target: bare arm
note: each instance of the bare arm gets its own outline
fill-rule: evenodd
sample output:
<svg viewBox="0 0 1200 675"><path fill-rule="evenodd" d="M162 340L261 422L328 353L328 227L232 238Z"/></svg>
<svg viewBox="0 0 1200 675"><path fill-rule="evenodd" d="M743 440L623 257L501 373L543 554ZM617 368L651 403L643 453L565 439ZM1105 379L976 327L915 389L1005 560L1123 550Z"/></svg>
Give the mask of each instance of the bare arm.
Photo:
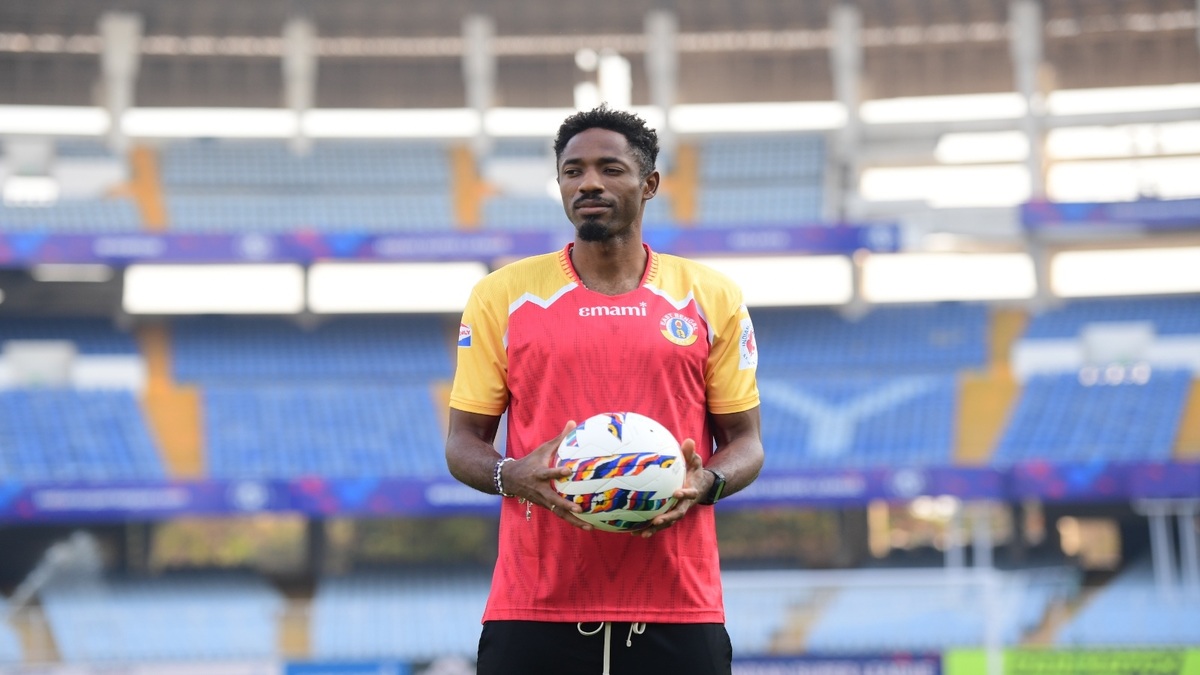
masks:
<svg viewBox="0 0 1200 675"><path fill-rule="evenodd" d="M449 414L449 430L445 448L447 465L451 474L462 483L482 492L496 494L494 482L494 466L501 458L494 445L500 417L467 412L451 408Z"/></svg>
<svg viewBox="0 0 1200 675"><path fill-rule="evenodd" d="M451 408L449 416L449 430L445 450L448 469L457 480L482 492L496 495L495 472L497 464L502 458L493 446L500 417L466 412ZM571 515L582 511L581 507L564 498L553 489L551 480L571 474L571 469L550 467L550 458L565 436L577 425L570 421L557 437L548 441L523 458L502 465L502 484L506 494L519 497L552 510L560 517L583 529L591 529L591 526Z"/></svg>
<svg viewBox="0 0 1200 675"><path fill-rule="evenodd" d="M763 464L764 454L761 438L760 408L756 407L746 411L728 414L709 415L715 442L715 450L707 465L703 464L695 449L694 439L686 439L681 443L682 449L688 468L683 488L674 493L678 501L674 507L654 519L650 528L635 533L646 538L680 520L696 501L708 492L715 478L706 468L718 468L726 477L726 485L723 495L727 496L745 488L758 476Z"/></svg>
<svg viewBox="0 0 1200 675"><path fill-rule="evenodd" d="M761 439L761 427L760 408L756 407L739 413L710 415L716 445L715 450L706 467L719 470L726 476L726 482L723 498L748 487L759 476L764 460L764 452ZM705 471L702 483L697 486L701 495L706 494L714 479L712 474Z"/></svg>

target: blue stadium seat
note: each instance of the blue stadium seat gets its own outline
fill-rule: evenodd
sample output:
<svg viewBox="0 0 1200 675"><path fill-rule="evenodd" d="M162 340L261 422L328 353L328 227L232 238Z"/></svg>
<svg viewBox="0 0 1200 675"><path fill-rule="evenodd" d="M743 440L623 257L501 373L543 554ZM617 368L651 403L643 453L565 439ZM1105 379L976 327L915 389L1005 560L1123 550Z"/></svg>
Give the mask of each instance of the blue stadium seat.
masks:
<svg viewBox="0 0 1200 675"><path fill-rule="evenodd" d="M294 154L285 141L209 140L170 143L162 150L162 170L170 228L174 231L199 233L320 231L362 233L447 230L455 228L448 151L442 143L427 141L317 141L308 154Z"/></svg>
<svg viewBox="0 0 1200 675"><path fill-rule="evenodd" d="M419 193L307 194L169 194L166 200L172 231L198 233L238 233L248 231L282 233L301 231L368 233L417 231L445 231L455 226L450 194L445 188L434 192Z"/></svg>
<svg viewBox="0 0 1200 675"><path fill-rule="evenodd" d="M238 318L186 318L172 323L175 378L183 382L250 381L336 381L346 379L428 381L434 378L448 378L453 374L455 356L451 340L455 333L442 317L421 315L407 317L337 318L307 329L282 319Z"/></svg>
<svg viewBox="0 0 1200 675"><path fill-rule="evenodd" d="M130 391L76 390L46 390L0 390L0 475L30 482L152 479L163 479L165 472L137 400Z"/></svg>
<svg viewBox="0 0 1200 675"><path fill-rule="evenodd" d="M808 633L807 650L814 653L858 653L937 652L956 647L974 647L985 643L987 627L985 612L981 611L987 601L983 589L976 585L969 586L929 585L913 585L842 587L821 612ZM1016 646L1023 637L1039 625L1051 601L1069 596L1078 588L1078 577L1065 572L1042 575L1006 574L993 594L999 638L1004 646Z"/></svg>
<svg viewBox="0 0 1200 675"><path fill-rule="evenodd" d="M802 378L760 377L759 385L763 411L763 442L769 449L763 471L781 470L945 465L950 463L955 424L957 386L953 375L871 376L834 376Z"/></svg>
<svg viewBox="0 0 1200 675"><path fill-rule="evenodd" d="M19 636L6 621L0 620L0 665L8 663L17 663L22 661L24 651ZM9 610L6 602L0 596L0 617L6 616Z"/></svg>
<svg viewBox="0 0 1200 675"><path fill-rule="evenodd" d="M0 321L0 345L9 340L68 340L74 343L79 354L91 355L134 355L138 353L138 345L133 335L114 326L112 321L104 319L27 317L2 317Z"/></svg>
<svg viewBox="0 0 1200 675"><path fill-rule="evenodd" d="M1153 574L1149 561L1143 560L1134 563L1106 585L1062 628L1055 641L1062 647L1139 647L1192 646L1200 644L1200 598L1173 590L1162 592L1155 586Z"/></svg>
<svg viewBox="0 0 1200 675"><path fill-rule="evenodd" d="M1090 323L1150 321L1159 335L1200 335L1200 295L1182 295L1183 296L1135 298L1073 300L1059 307L1047 310L1033 316L1024 334L1025 339L1068 338L1077 338L1084 326Z"/></svg>
<svg viewBox="0 0 1200 675"><path fill-rule="evenodd" d="M941 303L937 304L876 308L857 320L851 320L830 309L759 309L752 312L760 349L759 373L864 372L949 372L983 366L986 362L988 310L983 304Z"/></svg>
<svg viewBox="0 0 1200 675"><path fill-rule="evenodd" d="M207 385L203 390L209 475L215 478L287 478L313 476L348 478L394 476L430 478L445 475L445 461L440 451L446 434L441 421L442 404L435 405L429 384L327 384L307 385Z"/></svg>
<svg viewBox="0 0 1200 675"><path fill-rule="evenodd" d="M1145 384L1134 383L1083 385L1075 374L1041 375L1031 377L1026 383L992 459L994 464L1002 465L1031 460L1070 462L1139 460L1144 461L1165 461L1170 458L1191 383L1191 374L1185 371L1155 370Z"/></svg>
<svg viewBox="0 0 1200 675"><path fill-rule="evenodd" d="M427 661L441 656L454 655L473 657L477 652L479 632L468 627L479 625L490 587L489 574L434 573L358 573L352 575L321 579L314 597L310 633L311 652L316 659L349 660L392 658L413 661Z"/></svg>
<svg viewBox="0 0 1200 675"><path fill-rule="evenodd" d="M316 141L306 155L293 153L285 141L257 140L196 140L170 143L163 148L160 158L163 183L172 193L182 189L222 188L240 192L252 187L264 190L325 191L333 192L345 189L364 191L371 188L436 188L443 191L448 186L450 173L447 151L441 143L427 141Z"/></svg>
<svg viewBox="0 0 1200 675"><path fill-rule="evenodd" d="M709 138L699 145L700 162L695 222L699 227L714 226L721 227L764 224L777 225L799 225L822 221L823 212L825 147L823 136L810 134L770 134L766 135L736 135Z"/></svg>
<svg viewBox="0 0 1200 675"><path fill-rule="evenodd" d="M283 596L260 577L247 574L201 573L149 579L69 579L52 582L39 593L61 657L65 662L164 661L195 661L273 659L278 655L278 620L283 607Z"/></svg>
<svg viewBox="0 0 1200 675"><path fill-rule="evenodd" d="M707 184L742 181L795 182L802 180L819 183L825 168L825 143L822 136L811 134L779 134L757 135L740 134L725 136L714 136L700 143L700 178Z"/></svg>
<svg viewBox="0 0 1200 675"><path fill-rule="evenodd" d="M138 232L142 230L142 220L136 205L131 199L122 197L112 197L97 199L65 199L46 205L14 205L0 203L0 232L7 233L100 234Z"/></svg>

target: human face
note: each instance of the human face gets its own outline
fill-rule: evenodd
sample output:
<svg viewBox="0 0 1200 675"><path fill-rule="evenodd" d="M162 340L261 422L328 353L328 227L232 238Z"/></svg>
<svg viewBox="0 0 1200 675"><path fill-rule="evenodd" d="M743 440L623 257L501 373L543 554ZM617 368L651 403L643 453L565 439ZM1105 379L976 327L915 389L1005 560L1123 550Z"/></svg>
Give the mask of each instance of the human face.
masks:
<svg viewBox="0 0 1200 675"><path fill-rule="evenodd" d="M640 166L630 149L626 138L618 132L594 127L581 132L570 139L563 149L558 171L558 182L565 211L576 228L578 236L583 241L607 241L628 233L635 223L640 224L644 201L654 196L658 182L658 172L653 172L645 181L640 178Z"/></svg>

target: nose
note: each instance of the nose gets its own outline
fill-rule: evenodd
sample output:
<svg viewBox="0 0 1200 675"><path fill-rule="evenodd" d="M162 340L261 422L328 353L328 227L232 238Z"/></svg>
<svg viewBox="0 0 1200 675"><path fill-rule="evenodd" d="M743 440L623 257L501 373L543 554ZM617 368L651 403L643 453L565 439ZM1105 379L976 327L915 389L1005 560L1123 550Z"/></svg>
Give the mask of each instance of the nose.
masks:
<svg viewBox="0 0 1200 675"><path fill-rule="evenodd" d="M598 192L602 192L604 187L599 171L595 169L588 169L583 172L579 185L579 191L587 193Z"/></svg>

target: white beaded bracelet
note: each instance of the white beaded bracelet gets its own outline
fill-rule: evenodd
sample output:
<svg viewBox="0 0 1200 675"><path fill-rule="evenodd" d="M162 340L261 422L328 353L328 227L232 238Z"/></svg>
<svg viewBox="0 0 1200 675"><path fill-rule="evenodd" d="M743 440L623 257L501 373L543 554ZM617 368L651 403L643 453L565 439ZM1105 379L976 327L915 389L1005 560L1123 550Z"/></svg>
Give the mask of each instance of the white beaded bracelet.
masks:
<svg viewBox="0 0 1200 675"><path fill-rule="evenodd" d="M515 461L514 458L506 457L497 461L494 468L493 476L496 493L503 497L512 497L515 495L504 492L502 477L502 468L505 463Z"/></svg>

